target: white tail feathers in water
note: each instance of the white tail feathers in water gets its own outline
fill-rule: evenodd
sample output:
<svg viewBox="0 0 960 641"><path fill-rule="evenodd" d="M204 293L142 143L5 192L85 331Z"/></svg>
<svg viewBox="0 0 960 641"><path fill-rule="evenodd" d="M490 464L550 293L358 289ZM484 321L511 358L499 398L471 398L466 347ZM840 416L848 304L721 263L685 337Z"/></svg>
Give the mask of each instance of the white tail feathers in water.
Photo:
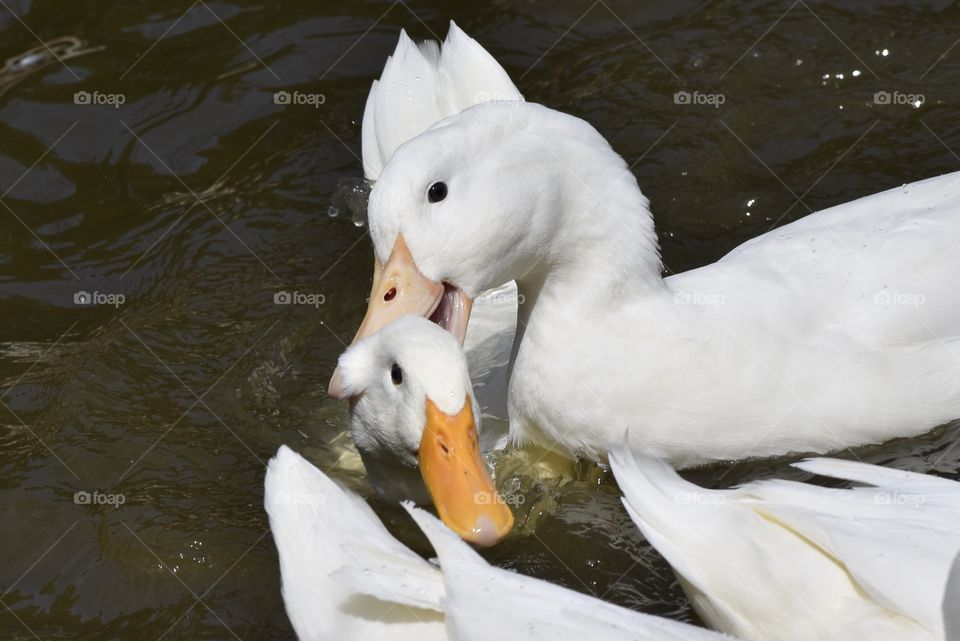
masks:
<svg viewBox="0 0 960 641"><path fill-rule="evenodd" d="M300 641L397 641L522 639L549 641L559 638L622 641L723 641L729 637L694 626L628 610L541 580L491 566L433 516L409 504L404 506L434 546L440 561L440 569L415 554L390 535L363 500L344 489L285 445L269 463L265 484L265 503L280 560L284 600L287 612Z"/></svg>
<svg viewBox="0 0 960 641"><path fill-rule="evenodd" d="M958 625L960 582L954 562L960 550L960 482L845 460L818 458L795 464L799 468L821 475L867 484L843 490L784 480L757 481L731 490L707 490L688 482L662 462L620 450L611 454L611 462L628 510L646 537L671 562L695 608L709 625L751 641L763 638L772 616L783 639L805 639L819 627L836 629L839 641L856 638L930 640L956 639L945 632ZM808 607L791 609L786 605L802 594Z"/></svg>

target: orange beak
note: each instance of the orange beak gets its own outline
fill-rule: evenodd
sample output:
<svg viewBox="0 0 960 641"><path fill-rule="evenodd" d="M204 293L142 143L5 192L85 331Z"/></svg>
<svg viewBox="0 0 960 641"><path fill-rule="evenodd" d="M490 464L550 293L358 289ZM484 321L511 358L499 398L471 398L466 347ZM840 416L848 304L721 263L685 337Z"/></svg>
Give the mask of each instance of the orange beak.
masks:
<svg viewBox="0 0 960 641"><path fill-rule="evenodd" d="M511 511L495 488L480 453L471 401L468 395L462 410L453 416L442 413L430 399L426 400L426 423L419 449L419 462L422 475L441 520L464 540L485 547L497 543L512 529L514 520Z"/></svg>
<svg viewBox="0 0 960 641"><path fill-rule="evenodd" d="M459 289L430 280L420 272L413 259L403 235L399 233L386 265L382 265L379 260L375 260L373 283L366 314L351 344L376 332L401 316L412 315L428 318L436 312L440 315L436 320L442 326L450 331L463 343L473 301ZM345 394L342 385L339 367L334 372L328 387L328 395L337 398L344 398Z"/></svg>

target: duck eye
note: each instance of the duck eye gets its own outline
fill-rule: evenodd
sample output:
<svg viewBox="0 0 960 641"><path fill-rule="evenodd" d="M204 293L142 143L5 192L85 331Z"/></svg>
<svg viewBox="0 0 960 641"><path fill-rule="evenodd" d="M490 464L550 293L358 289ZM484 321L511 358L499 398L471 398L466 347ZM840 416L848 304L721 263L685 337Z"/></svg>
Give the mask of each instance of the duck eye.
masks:
<svg viewBox="0 0 960 641"><path fill-rule="evenodd" d="M396 385L401 385L403 378L403 373L401 368L397 363L393 363L391 369L391 378L392 382Z"/></svg>
<svg viewBox="0 0 960 641"><path fill-rule="evenodd" d="M429 202L434 203L444 200L447 194L447 187L445 183L438 181L429 186L428 193L428 198Z"/></svg>

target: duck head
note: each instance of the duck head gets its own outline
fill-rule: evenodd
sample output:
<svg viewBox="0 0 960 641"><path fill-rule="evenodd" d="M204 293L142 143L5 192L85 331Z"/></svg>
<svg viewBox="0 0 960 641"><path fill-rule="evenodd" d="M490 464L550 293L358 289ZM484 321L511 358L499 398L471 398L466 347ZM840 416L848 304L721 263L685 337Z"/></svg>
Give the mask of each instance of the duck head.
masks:
<svg viewBox="0 0 960 641"><path fill-rule="evenodd" d="M417 469L441 519L464 539L479 545L492 545L508 533L513 525L512 513L495 489L481 454L478 441L479 407L472 393L466 361L461 347L452 335L426 319L405 315L350 348L338 359L344 393L351 398L351 434L366 464L371 481L379 491L393 498L415 499L417 491L411 479Z"/></svg>
<svg viewBox="0 0 960 641"><path fill-rule="evenodd" d="M623 281L660 280L659 252L648 205L627 165L596 130L583 120L533 103L497 102L478 105L444 120L400 146L387 163L372 190L368 208L369 224L375 252L374 280L366 315L354 339L359 341L404 314L429 318L463 342L474 297L484 290L516 279L528 302L535 301L546 278L565 285L555 290L583 296L625 286ZM334 373L328 391L333 397L345 397L339 371Z"/></svg>

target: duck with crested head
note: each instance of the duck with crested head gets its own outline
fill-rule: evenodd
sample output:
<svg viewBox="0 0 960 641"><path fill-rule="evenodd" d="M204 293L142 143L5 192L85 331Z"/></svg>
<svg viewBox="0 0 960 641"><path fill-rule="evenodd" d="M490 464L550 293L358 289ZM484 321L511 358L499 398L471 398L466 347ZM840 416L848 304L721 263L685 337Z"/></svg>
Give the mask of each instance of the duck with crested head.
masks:
<svg viewBox="0 0 960 641"><path fill-rule="evenodd" d="M924 180L817 212L745 243L715 263L664 278L651 208L626 163L586 120L518 99L476 104L443 118L393 149L373 183L368 213L376 267L367 313L356 337L360 339L405 313L429 317L463 341L472 320L472 300L485 290L513 280L523 298L511 355L508 410L512 441L537 444L602 461L628 431L630 447L684 468L716 461L804 452L818 453L921 434L960 415L960 291L953 284L960 265L960 172ZM379 136L389 126L388 99L367 102ZM441 103L453 83L432 85L415 105ZM446 66L445 77L470 78L470 68ZM346 395L336 372L329 387L332 396ZM903 293L913 294L922 304L899 304Z"/></svg>

